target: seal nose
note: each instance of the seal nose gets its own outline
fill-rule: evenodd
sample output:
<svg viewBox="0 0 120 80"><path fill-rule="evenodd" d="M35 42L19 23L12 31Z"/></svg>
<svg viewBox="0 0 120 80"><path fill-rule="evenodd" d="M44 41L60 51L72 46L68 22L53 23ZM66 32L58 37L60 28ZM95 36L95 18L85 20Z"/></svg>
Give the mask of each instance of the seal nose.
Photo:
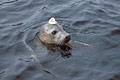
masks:
<svg viewBox="0 0 120 80"><path fill-rule="evenodd" d="M69 35L65 37L66 40L70 40L71 38L71 36Z"/></svg>
<svg viewBox="0 0 120 80"><path fill-rule="evenodd" d="M71 36L69 35L65 37L65 43L69 42L69 41L71 38Z"/></svg>

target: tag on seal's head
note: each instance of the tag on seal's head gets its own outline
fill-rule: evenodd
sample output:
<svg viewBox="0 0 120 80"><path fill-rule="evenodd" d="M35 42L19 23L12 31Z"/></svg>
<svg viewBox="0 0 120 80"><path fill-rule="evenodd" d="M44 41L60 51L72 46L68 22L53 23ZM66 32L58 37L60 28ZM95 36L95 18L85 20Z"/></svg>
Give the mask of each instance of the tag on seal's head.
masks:
<svg viewBox="0 0 120 80"><path fill-rule="evenodd" d="M48 22L50 24L57 24L57 22L53 16Z"/></svg>

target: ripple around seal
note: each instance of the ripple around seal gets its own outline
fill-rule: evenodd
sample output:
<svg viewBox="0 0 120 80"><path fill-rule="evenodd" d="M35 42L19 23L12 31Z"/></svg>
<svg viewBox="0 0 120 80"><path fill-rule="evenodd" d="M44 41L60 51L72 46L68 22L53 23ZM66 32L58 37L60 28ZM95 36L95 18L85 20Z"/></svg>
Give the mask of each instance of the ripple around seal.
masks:
<svg viewBox="0 0 120 80"><path fill-rule="evenodd" d="M120 21L120 1L118 0L62 0L25 0L0 0L0 80L119 80L120 78L120 53L119 55L120 49ZM83 42L91 45L95 48L91 50L85 50L77 48L72 51L72 56L69 58L64 58L58 53L53 54L52 52L44 52L44 48L39 54L39 49L36 49L36 46L34 46L34 39L40 28L44 23L47 23L47 20L51 17L55 17L58 22L63 25L64 29L68 32L72 34L72 40ZM34 50L38 59L37 63L31 56L31 52L27 46ZM42 52L44 55L43 57Z"/></svg>

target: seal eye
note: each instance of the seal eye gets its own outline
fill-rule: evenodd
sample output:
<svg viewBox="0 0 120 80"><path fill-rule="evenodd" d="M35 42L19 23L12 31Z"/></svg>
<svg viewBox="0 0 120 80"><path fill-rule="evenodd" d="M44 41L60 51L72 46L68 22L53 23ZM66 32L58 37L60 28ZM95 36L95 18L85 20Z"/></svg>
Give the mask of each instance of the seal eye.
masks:
<svg viewBox="0 0 120 80"><path fill-rule="evenodd" d="M58 32L55 30L51 32L53 33L52 34L54 35Z"/></svg>

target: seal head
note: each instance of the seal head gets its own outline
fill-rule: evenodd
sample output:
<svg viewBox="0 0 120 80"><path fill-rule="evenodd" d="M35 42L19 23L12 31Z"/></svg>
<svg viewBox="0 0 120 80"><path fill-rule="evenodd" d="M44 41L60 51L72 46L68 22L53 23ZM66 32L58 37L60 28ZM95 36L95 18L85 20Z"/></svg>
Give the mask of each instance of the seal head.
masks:
<svg viewBox="0 0 120 80"><path fill-rule="evenodd" d="M69 42L71 38L70 34L64 31L62 26L54 19L56 18L51 18L48 22L48 23L42 26L40 30L40 40L45 43L50 44L64 45L68 43Z"/></svg>

